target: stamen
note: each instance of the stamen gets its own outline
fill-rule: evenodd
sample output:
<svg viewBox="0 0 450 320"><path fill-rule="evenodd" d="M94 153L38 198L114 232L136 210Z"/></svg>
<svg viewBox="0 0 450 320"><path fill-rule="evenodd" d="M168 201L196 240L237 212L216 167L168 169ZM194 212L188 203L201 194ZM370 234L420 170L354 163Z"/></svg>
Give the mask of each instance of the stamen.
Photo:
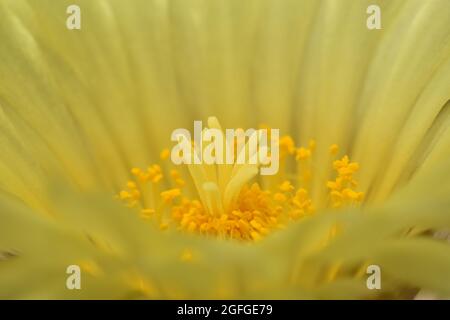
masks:
<svg viewBox="0 0 450 320"><path fill-rule="evenodd" d="M296 160L303 160L308 159L311 155L311 150L302 147L296 150Z"/></svg>
<svg viewBox="0 0 450 320"><path fill-rule="evenodd" d="M337 144L333 144L332 146L331 144L329 151L330 149L330 153L333 155L336 155L339 150L339 148Z"/></svg>
<svg viewBox="0 0 450 320"><path fill-rule="evenodd" d="M181 195L181 190L177 188L176 188L161 192L161 197L166 204L168 204L172 202L175 198Z"/></svg>
<svg viewBox="0 0 450 320"><path fill-rule="evenodd" d="M161 151L160 155L160 159L163 160L167 160L169 158L170 154L170 150L169 149L165 149Z"/></svg>
<svg viewBox="0 0 450 320"><path fill-rule="evenodd" d="M191 164L187 166L190 174L192 182L183 177L180 171L169 162L165 162L165 171L169 177L165 180L162 168L157 164L152 164L145 170L134 168L130 171L134 179L127 182L124 190L119 191L117 198L130 207L137 207L141 218L145 220L154 220L162 231L174 226L183 232L243 241L259 241L275 230L282 228L291 221L302 219L315 213L315 207L308 191L311 178L313 174L314 151L316 146L315 140L310 140L307 147L296 147L293 137L286 135L279 139L280 155L280 169L276 177L260 177L260 182L249 183L257 176L259 164L237 164L233 165L223 164ZM359 164L351 161L346 155L330 164L335 173L335 178L327 181L325 185L329 192L329 207L338 208L349 205L357 205L363 201L364 194L356 190L357 183L353 176L359 171ZM240 152L250 153L246 145L241 143L242 150L237 150L237 139L229 145L224 144L224 148L234 148L234 160L238 158ZM222 130L217 118L208 118L208 125L212 128ZM290 166L286 165L287 160L298 163L296 171L288 173ZM160 154L161 161L170 158L170 149L164 149ZM339 151L339 146L334 144L329 147L330 155L336 155ZM187 249L181 256L181 260L190 261L192 256ZM201 151L193 144L190 156L195 157ZM191 192L196 189L197 196L193 198L186 196L187 192ZM338 229L336 225L330 232L334 237L337 233ZM160 184L170 186L164 190L158 191ZM203 149L208 143L203 143Z"/></svg>
<svg viewBox="0 0 450 320"><path fill-rule="evenodd" d="M357 186L357 182L353 178L353 174L359 170L359 164L355 162L350 162L349 158L346 154L341 160L337 160L333 162L333 167L337 173L337 178L333 181L327 181L326 186L330 191L331 207L338 208L344 205L353 205L362 201L364 196L364 192L358 192L352 189L352 188Z"/></svg>

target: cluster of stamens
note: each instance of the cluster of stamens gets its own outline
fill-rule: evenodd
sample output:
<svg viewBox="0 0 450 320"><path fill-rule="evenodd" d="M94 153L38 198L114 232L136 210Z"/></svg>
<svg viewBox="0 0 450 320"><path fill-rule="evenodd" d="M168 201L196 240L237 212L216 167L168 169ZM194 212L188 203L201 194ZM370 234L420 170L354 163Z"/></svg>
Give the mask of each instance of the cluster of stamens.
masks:
<svg viewBox="0 0 450 320"><path fill-rule="evenodd" d="M187 183L189 176L169 161L170 152L167 148L160 153L161 161L165 162L164 167L154 163L146 169L134 168L130 171L134 178L127 182L127 187L119 192L118 196L127 206L138 209L141 218L156 223L161 230L173 227L184 232L193 233L208 236L246 241L258 241L274 230L282 228L290 221L300 219L313 214L315 210L308 189L309 181L313 173L311 162L315 148L315 141L311 140L307 147L296 147L291 136L284 136L279 139L280 157L280 173L270 179L261 176L258 181L245 183L236 193L238 196L225 206L220 202L223 196L220 192L217 181L204 182L203 199L196 188L195 177L191 177L195 183ZM336 178L325 183L329 196L329 206L336 208L359 203L363 200L363 193L355 190L357 184L353 177L359 168L358 163L350 161L346 155L331 164L336 172ZM297 165L296 178L286 179L287 162L290 157ZM330 150L331 155L337 155L338 145L331 145Z"/></svg>

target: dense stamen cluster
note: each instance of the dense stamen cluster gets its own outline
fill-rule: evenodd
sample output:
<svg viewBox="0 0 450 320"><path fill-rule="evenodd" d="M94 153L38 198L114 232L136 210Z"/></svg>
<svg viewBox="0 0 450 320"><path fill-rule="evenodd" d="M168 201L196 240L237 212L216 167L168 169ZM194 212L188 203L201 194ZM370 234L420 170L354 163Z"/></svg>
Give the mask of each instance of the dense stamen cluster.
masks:
<svg viewBox="0 0 450 320"><path fill-rule="evenodd" d="M179 223L180 228L189 232L196 232L201 234L243 240L258 240L263 236L268 234L272 229L281 227L282 223L280 216L283 208L274 206L270 192L261 190L258 184L254 183L251 187L245 185L236 203L230 212L219 215L213 215L209 214L198 200L190 200L186 198L182 199L180 204L172 208L172 216L175 221Z"/></svg>
<svg viewBox="0 0 450 320"><path fill-rule="evenodd" d="M280 171L276 177L260 177L257 182L250 182L251 178L256 180L254 173L249 175L248 168L231 168L226 165L210 165L198 168L188 167L193 183L186 183L188 174L183 173L168 161L170 152L166 149L161 152L160 159L167 162L163 167L154 163L145 170L137 168L130 170L135 179L128 181L126 188L117 195L127 206L140 209L140 216L144 219L156 222L162 230L173 227L185 232L228 239L247 241L258 241L274 230L282 228L290 221L300 219L314 213L314 204L308 192L309 181L313 175L312 164L316 141L311 140L307 147L297 147L291 136L284 136L279 139L280 159ZM337 174L336 178L325 183L329 191L330 206L336 208L348 205L354 205L362 201L363 193L355 190L357 184L353 176L359 169L358 163L350 161L347 155L333 162L333 167ZM291 180L287 179L287 168L286 163L290 157L297 165L297 172ZM337 155L338 145L331 145L330 150L331 155Z"/></svg>

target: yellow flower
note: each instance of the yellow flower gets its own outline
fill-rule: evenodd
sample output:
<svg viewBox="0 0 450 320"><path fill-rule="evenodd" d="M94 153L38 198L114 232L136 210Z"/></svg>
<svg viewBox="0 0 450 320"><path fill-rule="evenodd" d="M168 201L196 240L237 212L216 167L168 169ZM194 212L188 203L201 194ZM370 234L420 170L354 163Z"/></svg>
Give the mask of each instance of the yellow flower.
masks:
<svg viewBox="0 0 450 320"><path fill-rule="evenodd" d="M421 289L443 296L450 294L450 246L432 234L450 227L450 115L449 111L450 55L449 1L377 0L382 10L382 30L366 29L367 7L375 1L289 0L115 0L77 0L82 12L81 30L67 30L65 23L68 1L3 0L0 9L0 298L287 298L291 299L366 298L411 298ZM176 167L170 163L170 133L177 128L191 128L193 120L207 120L209 127L218 128L279 128L282 133L280 140L280 170L276 176L257 176L257 166L193 165ZM78 264L82 274L82 290L66 289L67 267ZM366 281L370 264L381 267L381 289L369 290Z"/></svg>

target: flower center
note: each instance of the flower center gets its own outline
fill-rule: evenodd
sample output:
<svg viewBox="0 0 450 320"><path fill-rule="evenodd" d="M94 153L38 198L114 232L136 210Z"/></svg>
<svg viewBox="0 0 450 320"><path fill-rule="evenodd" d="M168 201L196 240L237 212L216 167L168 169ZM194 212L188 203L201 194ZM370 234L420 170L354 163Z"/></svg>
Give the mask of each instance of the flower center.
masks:
<svg viewBox="0 0 450 320"><path fill-rule="evenodd" d="M143 219L153 222L162 230L173 227L185 232L236 240L249 241L257 241L273 231L282 228L292 221L314 214L315 208L308 191L313 173L315 141L311 140L308 146L297 147L291 136L281 136L278 142L280 154L280 170L275 176L257 176L259 164L195 164L176 166L169 161L170 152L167 148L160 153L161 160L166 165L153 164L146 169L134 168L131 171L132 176L125 189L119 192L118 197L129 207L137 209ZM335 179L323 182L323 188L327 188L329 197L327 206L334 208L359 204L363 199L363 193L355 190L357 183L353 177L359 168L358 163L351 161L346 155L330 164L335 171ZM217 119L211 117L208 121L209 127L220 129ZM340 148L335 144L330 147L330 154L336 158ZM235 150L234 155L238 154L240 150ZM234 148L239 148L235 142Z"/></svg>

